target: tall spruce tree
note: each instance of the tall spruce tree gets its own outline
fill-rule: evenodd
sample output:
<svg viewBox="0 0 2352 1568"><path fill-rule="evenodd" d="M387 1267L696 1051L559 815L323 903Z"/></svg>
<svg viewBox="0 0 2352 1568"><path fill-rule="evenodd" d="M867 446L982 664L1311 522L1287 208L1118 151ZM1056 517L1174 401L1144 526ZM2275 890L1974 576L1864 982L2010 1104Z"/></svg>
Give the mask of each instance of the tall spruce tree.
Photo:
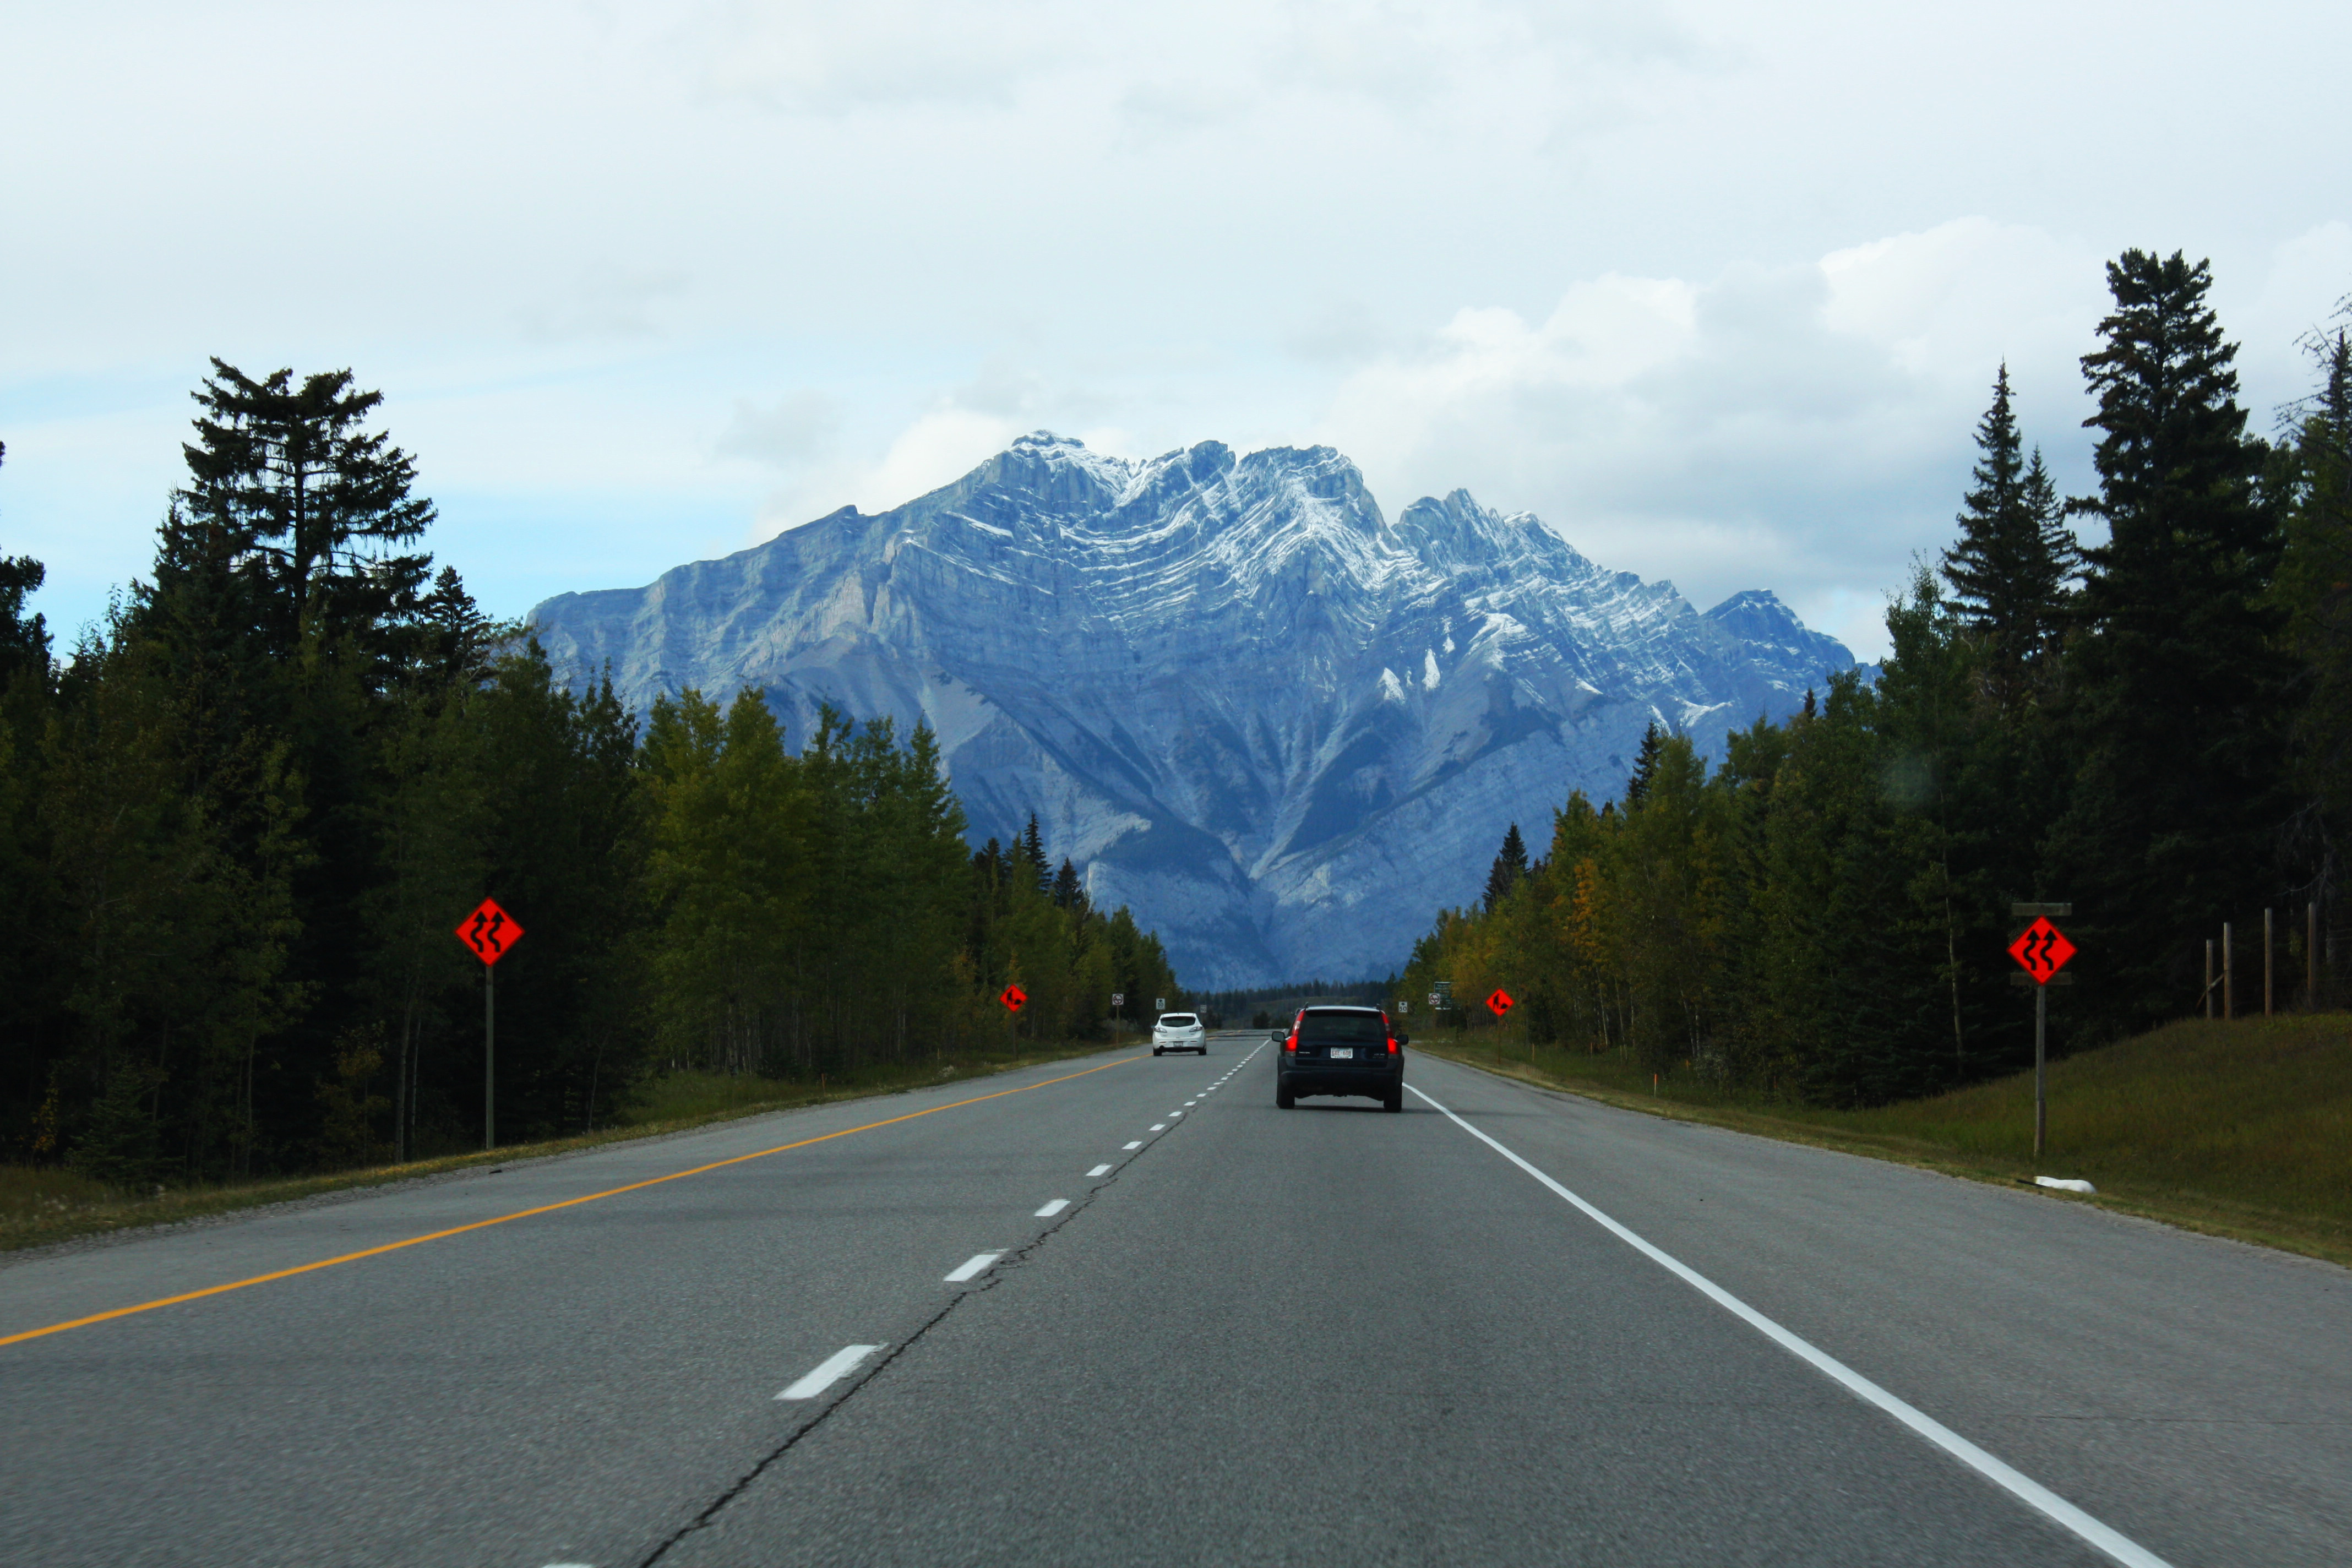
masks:
<svg viewBox="0 0 2352 1568"><path fill-rule="evenodd" d="M1042 894L1050 892L1053 874L1046 858L1037 816L1033 812L1018 842L1020 858L1026 863L1026 873L1033 881L1035 890Z"/></svg>
<svg viewBox="0 0 2352 1568"><path fill-rule="evenodd" d="M1528 870L1528 858L1523 837L1517 823L1511 823L1490 870L1483 899L1484 907L1490 912L1498 908Z"/></svg>
<svg viewBox="0 0 2352 1568"><path fill-rule="evenodd" d="M301 1127L317 1114L310 1087L333 1078L340 1040L369 1021L366 894L385 874L384 771L407 689L482 675L491 637L453 575L428 586L431 557L411 548L435 516L431 501L413 494L415 465L385 435L362 428L383 397L354 387L349 371L254 377L216 358L194 397L194 439L183 445L189 479L171 499L151 581L137 589L121 635L173 689L174 738L186 786L220 823L250 825L230 832L224 852L261 879L266 863L296 867L288 971L305 1010L284 1023L276 1071L262 1075L256 1147L270 1147L269 1126ZM267 849L263 828L299 837L289 854Z"/></svg>
<svg viewBox="0 0 2352 1568"><path fill-rule="evenodd" d="M1629 810L1640 805L1645 798L1658 766L1661 753L1668 736L1654 721L1646 726L1624 793L1624 804ZM1807 713L1811 714L1812 697L1809 690L1807 700Z"/></svg>
<svg viewBox="0 0 2352 1568"><path fill-rule="evenodd" d="M2004 362L1998 373L1992 403L1977 427L1979 458L1958 520L1962 534L1943 558L1943 575L1952 587L1960 616L1981 647L1984 688L1997 711L2012 715L2054 659L2063 626L2066 581L2077 566L2077 553L2054 487L2038 447L2026 458L2011 404L2011 389Z"/></svg>
<svg viewBox="0 0 2352 1568"><path fill-rule="evenodd" d="M2130 249L2107 268L2116 308L2099 327L2105 344L2081 362L2096 401L2098 495L2069 505L2106 522L2108 541L2084 552L2084 622L2074 673L2080 695L2070 724L2079 769L2071 806L2053 847L2092 949L2085 977L2100 989L2083 999L2118 1028L2184 1011L2197 997L2199 939L2224 920L2249 921L2277 888L2277 832L2283 801L2281 699L2287 673L2275 647L2280 619L2267 595L2280 550L2276 518L2256 492L2266 448L2248 434L2230 345L2208 301L2210 266Z"/></svg>
<svg viewBox="0 0 2352 1568"><path fill-rule="evenodd" d="M2287 617L2287 642L2302 670L2294 728L2295 789L2299 804L2292 821L2291 860L2312 897L2331 895L2336 872L2336 846L2352 831L2352 331L2340 327L2332 334L2315 334L2308 344L2319 372L2320 388L2297 409L2291 445L2285 449L2285 546L2276 586L2277 602Z"/></svg>
<svg viewBox="0 0 2352 1568"><path fill-rule="evenodd" d="M201 409L194 442L183 445L191 481L175 498L190 528L220 531L232 570L247 583L261 639L278 658L291 657L308 631L329 647L352 638L368 654L382 654L395 628L413 620L431 557L403 550L420 538L436 516L432 502L410 493L416 476L413 460L382 432L369 433L361 425L383 401L381 393L357 390L349 370L312 374L297 387L288 368L258 380L215 357L214 373L193 395Z"/></svg>
<svg viewBox="0 0 2352 1568"><path fill-rule="evenodd" d="M44 617L37 613L28 617L24 613L26 599L45 582L44 563L30 557L0 557L0 689L4 689L17 673L37 673L46 681L48 667L50 642ZM6 444L0 441L0 465L5 465Z"/></svg>

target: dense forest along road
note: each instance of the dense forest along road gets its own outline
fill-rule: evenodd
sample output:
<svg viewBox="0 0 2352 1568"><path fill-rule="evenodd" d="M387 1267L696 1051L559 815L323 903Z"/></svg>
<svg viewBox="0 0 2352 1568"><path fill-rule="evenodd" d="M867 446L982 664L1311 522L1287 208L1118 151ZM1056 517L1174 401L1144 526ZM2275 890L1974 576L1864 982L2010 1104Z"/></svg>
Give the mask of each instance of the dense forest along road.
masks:
<svg viewBox="0 0 2352 1568"><path fill-rule="evenodd" d="M1125 1052L34 1258L0 1267L0 1563L58 1564L574 1564L1381 1563L2318 1564L2352 1559L2352 1274L2119 1218L2064 1201L1618 1111L1415 1056L1405 1113L1317 1099L1278 1111L1263 1035L1217 1037L1206 1059ZM249 1279L261 1282L41 1333L44 1329Z"/></svg>

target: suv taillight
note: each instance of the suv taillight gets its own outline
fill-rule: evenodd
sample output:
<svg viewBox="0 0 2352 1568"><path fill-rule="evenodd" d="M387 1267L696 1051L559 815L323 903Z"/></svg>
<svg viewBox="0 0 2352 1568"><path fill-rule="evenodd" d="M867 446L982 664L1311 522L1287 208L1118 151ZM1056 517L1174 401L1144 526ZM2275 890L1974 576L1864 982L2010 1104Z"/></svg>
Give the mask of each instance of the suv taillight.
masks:
<svg viewBox="0 0 2352 1568"><path fill-rule="evenodd" d="M1298 1037L1295 1030L1286 1037L1284 1043L1284 1050L1294 1053L1297 1050Z"/></svg>
<svg viewBox="0 0 2352 1568"><path fill-rule="evenodd" d="M1387 1041L1388 1054L1398 1054L1400 1048L1395 1039L1391 1035Z"/></svg>

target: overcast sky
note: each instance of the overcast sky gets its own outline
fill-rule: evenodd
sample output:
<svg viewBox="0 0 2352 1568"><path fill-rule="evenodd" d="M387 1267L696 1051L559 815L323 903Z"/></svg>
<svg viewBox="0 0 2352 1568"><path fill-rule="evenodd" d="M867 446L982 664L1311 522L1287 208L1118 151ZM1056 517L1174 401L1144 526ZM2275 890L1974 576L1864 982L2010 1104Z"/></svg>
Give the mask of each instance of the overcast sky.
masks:
<svg viewBox="0 0 2352 1568"><path fill-rule="evenodd" d="M1764 586L1867 656L1907 560L1945 544L1996 365L2011 363L2024 426L2077 492L2089 484L2079 366L2105 302L2102 262L2129 245L2209 258L2259 427L2310 381L2295 342L2352 292L2352 5L2315 3L1682 3L900 4L42 5L0 0L0 549L49 563L38 605L66 638L145 567L208 353L253 371L352 367L442 509L431 544L498 614L742 547L847 502L880 510L955 477L1024 429L1048 427L1133 457L1215 437L1239 447L1329 442L1358 461L1387 510L1461 486L1494 508L1533 510L1602 564L1673 580L1697 604Z"/></svg>

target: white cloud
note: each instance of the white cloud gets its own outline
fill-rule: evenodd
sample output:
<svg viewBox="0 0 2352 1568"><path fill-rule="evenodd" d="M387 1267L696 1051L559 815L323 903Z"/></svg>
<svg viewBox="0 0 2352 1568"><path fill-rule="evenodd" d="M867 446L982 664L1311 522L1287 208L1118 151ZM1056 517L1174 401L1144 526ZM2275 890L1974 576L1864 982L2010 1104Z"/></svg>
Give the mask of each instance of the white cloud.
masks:
<svg viewBox="0 0 2352 1568"><path fill-rule="evenodd" d="M1325 424L1331 441L1358 456L1390 506L1467 483L1490 505L1535 510L1586 552L1607 564L1672 577L1702 605L1742 587L1769 586L1867 653L1881 646L1876 595L1856 595L1857 585L1897 584L1911 554L1946 543L1970 430L2002 358L2029 362L2037 387L2054 382L2050 362L2084 347L2102 297L2098 258L2034 230L1969 218L1832 252L1813 265L1734 268L1706 281L1606 276L1572 285L1539 323L1502 307L1461 310L1416 351L1390 356L1342 382ZM2022 416L2037 437L2064 439L2079 418L2070 401L2026 398Z"/></svg>
<svg viewBox="0 0 2352 1568"><path fill-rule="evenodd" d="M2079 488L2084 437L2076 365L2104 305L2098 261L2132 244L2210 256L2258 425L2308 378L2293 342L2352 288L2352 198L2338 169L2352 115L2336 74L2295 66L2352 54L2352 8L2312 0L2177 14L2107 0L1991 0L1963 9L1803 0L1213 0L1106 6L1079 1L415 0L398 13L252 0L131 5L18 7L0 64L0 182L16 245L0 248L0 549L38 548L52 568L39 607L71 625L141 568L206 353L249 366L352 366L444 504L434 543L508 614L558 588L631 581L842 505L897 505L1027 427L1092 431L1139 454L1216 437L1239 447L1331 438L1364 464L1387 505L1454 487L1546 513L1608 563L1675 577L1694 594L1769 585L1866 647L1879 595L1948 527L1993 363L2011 360L2028 427ZM2129 114L2087 80L2196 112ZM298 201L236 199L257 169Z"/></svg>
<svg viewBox="0 0 2352 1568"><path fill-rule="evenodd" d="M852 496L862 511L884 511L954 480L1004 447L1022 430L1017 421L965 408L950 407L925 414L895 440L882 458L861 479Z"/></svg>
<svg viewBox="0 0 2352 1568"><path fill-rule="evenodd" d="M771 405L763 408L749 398L737 399L733 417L716 446L719 456L747 458L789 471L832 454L841 425L841 412L837 400L820 390L802 389L781 396Z"/></svg>

